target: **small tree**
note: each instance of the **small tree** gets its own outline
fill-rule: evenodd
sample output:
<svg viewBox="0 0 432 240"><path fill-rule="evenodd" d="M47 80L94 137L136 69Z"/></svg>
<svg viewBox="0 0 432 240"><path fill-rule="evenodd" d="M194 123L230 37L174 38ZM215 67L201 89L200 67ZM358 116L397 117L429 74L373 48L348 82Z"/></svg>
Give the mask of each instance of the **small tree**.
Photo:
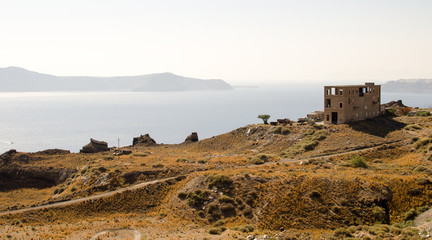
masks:
<svg viewBox="0 0 432 240"><path fill-rule="evenodd" d="M268 124L268 120L270 117L270 115L266 114L261 114L260 116L259 114L257 118L259 118L263 120L264 124Z"/></svg>

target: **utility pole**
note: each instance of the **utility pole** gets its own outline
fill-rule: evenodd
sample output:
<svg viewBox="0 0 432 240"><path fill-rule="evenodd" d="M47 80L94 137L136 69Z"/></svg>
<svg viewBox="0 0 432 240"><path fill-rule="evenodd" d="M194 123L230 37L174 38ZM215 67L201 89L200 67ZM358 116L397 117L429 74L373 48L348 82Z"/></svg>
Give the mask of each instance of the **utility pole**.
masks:
<svg viewBox="0 0 432 240"><path fill-rule="evenodd" d="M118 150L117 148L118 152L118 156L117 154L118 158L118 162L119 162L120 156L120 140L118 137Z"/></svg>

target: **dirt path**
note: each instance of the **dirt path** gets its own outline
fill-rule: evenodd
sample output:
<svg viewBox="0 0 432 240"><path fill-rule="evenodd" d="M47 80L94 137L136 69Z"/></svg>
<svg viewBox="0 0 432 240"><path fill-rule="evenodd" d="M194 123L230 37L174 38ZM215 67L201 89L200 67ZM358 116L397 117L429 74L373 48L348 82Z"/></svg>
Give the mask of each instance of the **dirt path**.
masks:
<svg viewBox="0 0 432 240"><path fill-rule="evenodd" d="M348 151L344 152L337 153L325 155L321 155L307 158L299 159L295 159L283 158L281 159L277 162L275 163L289 163L300 162L318 159L327 159L333 157L340 156L348 154L353 154L365 152L374 149L381 147L386 144L388 145L398 143L402 141L403 140L398 140L400 141L396 141L388 143L379 144L374 146L361 149L353 150Z"/></svg>
<svg viewBox="0 0 432 240"><path fill-rule="evenodd" d="M418 227L418 226L422 225L428 221L428 220L432 219L432 208L428 210L427 211L422 213L415 218L414 222L414 226Z"/></svg>
<svg viewBox="0 0 432 240"><path fill-rule="evenodd" d="M424 212L417 216L414 220L414 227L417 227L420 232L426 231L427 233L431 233L432 231L432 208Z"/></svg>
<svg viewBox="0 0 432 240"><path fill-rule="evenodd" d="M177 177L173 177L160 179L152 181L137 184L109 192L104 193L88 197L77 199L60 202L48 204L40 206L25 208L17 210L8 211L2 212L0 212L0 216L6 215L9 214L13 214L20 213L33 210L45 209L50 208L61 207L70 205L83 202L86 201L91 200L108 197L117 194L122 193L126 191L130 191L144 187L153 184L178 178L178 175Z"/></svg>

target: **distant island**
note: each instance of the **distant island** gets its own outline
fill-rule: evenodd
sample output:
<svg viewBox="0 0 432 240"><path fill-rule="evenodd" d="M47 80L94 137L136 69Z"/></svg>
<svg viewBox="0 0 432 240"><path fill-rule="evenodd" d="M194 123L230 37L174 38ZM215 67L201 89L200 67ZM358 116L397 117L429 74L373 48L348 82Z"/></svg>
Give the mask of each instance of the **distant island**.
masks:
<svg viewBox="0 0 432 240"><path fill-rule="evenodd" d="M401 80L389 81L383 85L382 83L382 91L387 92L407 92L428 93L432 93L432 79L399 79Z"/></svg>
<svg viewBox="0 0 432 240"><path fill-rule="evenodd" d="M114 91L147 92L172 91L192 91L225 90L233 90L232 86L220 79L212 79L206 80L179 76L171 73L162 73L134 76L100 77L76 76L56 76L47 74L43 74L16 67L8 67L6 68L0 68L0 92L31 92L54 91Z"/></svg>

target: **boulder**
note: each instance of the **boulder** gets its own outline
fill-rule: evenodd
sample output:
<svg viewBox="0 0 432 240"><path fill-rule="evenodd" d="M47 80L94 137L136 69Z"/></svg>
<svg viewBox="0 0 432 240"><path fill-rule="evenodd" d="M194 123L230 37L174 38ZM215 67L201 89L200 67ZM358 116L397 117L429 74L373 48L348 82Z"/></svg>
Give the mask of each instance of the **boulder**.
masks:
<svg viewBox="0 0 432 240"><path fill-rule="evenodd" d="M127 155L132 154L132 151L130 150L120 150L116 149L116 151L115 149L113 155L118 156L123 155Z"/></svg>
<svg viewBox="0 0 432 240"><path fill-rule="evenodd" d="M148 146L152 146L157 144L155 140L148 135L150 134L146 134L138 137L133 138L133 146L138 145Z"/></svg>
<svg viewBox="0 0 432 240"><path fill-rule="evenodd" d="M92 138L90 139L90 143L82 147L82 148L80 151L80 153L96 153L100 152L109 151L108 144L105 142L96 140Z"/></svg>
<svg viewBox="0 0 432 240"><path fill-rule="evenodd" d="M199 141L197 132L192 132L192 134L188 136L185 140L185 142L195 142Z"/></svg>

